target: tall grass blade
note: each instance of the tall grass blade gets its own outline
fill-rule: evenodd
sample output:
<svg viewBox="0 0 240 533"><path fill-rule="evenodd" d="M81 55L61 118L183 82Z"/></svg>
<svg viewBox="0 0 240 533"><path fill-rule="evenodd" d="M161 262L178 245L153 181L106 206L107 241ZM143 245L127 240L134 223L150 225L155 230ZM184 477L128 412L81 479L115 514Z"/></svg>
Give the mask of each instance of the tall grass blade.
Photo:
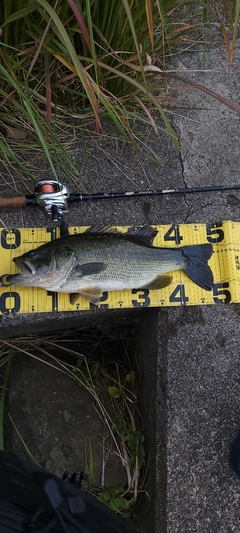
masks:
<svg viewBox="0 0 240 533"><path fill-rule="evenodd" d="M78 21L82 34L84 38L89 51L91 56L92 56L92 47L91 45L89 33L83 17L79 10L78 9L74 1L72 0L67 0L67 1L75 16L77 21Z"/></svg>
<svg viewBox="0 0 240 533"><path fill-rule="evenodd" d="M151 44L152 48L152 52L154 53L154 29L153 20L152 5L152 1L150 0L145 0L146 12L148 27Z"/></svg>
<svg viewBox="0 0 240 533"><path fill-rule="evenodd" d="M236 4L236 8L234 24L233 31L233 36L232 43L230 61L230 68L232 65L233 58L234 56L235 46L237 38L239 25L240 11L240 0L235 0Z"/></svg>
<svg viewBox="0 0 240 533"><path fill-rule="evenodd" d="M12 417L11 416L9 412L8 415L12 424L18 435L22 443L25 450L25 451L33 463L37 466L41 468L43 468L42 467L35 457L33 455L29 449L26 443L22 437L15 424Z"/></svg>
<svg viewBox="0 0 240 533"><path fill-rule="evenodd" d="M4 381L3 387L0 400L0 450L3 451L4 449L4 429L3 424L4 410L5 400L10 373L12 357L14 355L14 351L12 348L9 352L8 360L7 365Z"/></svg>
<svg viewBox="0 0 240 533"><path fill-rule="evenodd" d="M212 90L202 85L197 83L194 81L189 79L182 76L177 75L165 72L161 72L161 75L164 76L172 78L172 79L176 79L185 83L189 84L214 98L226 106L231 109L239 115L240 115L240 106L229 100L223 97L219 94Z"/></svg>
<svg viewBox="0 0 240 533"><path fill-rule="evenodd" d="M52 105L51 96L51 82L50 78L49 61L49 55L47 54L46 53L44 57L45 61L45 69L46 89L46 102L47 122L47 127L45 135L46 140L48 140L48 129L50 128L51 122L51 103Z"/></svg>
<svg viewBox="0 0 240 533"><path fill-rule="evenodd" d="M106 69L117 75L122 77L128 81L131 84L137 88L140 92L141 93L145 94L158 110L159 111L168 132L171 137L175 147L179 152L179 145L176 134L175 133L168 119L166 114L161 106L157 100L151 92L150 92L138 82L134 79L130 77L123 72L116 70L116 69L105 64L99 63L102 66Z"/></svg>
<svg viewBox="0 0 240 533"><path fill-rule="evenodd" d="M143 78L143 79L145 83L145 78L142 61L139 44L135 26L132 16L130 7L128 1L129 0L122 0L124 6L126 11L128 21L131 28L132 33L134 41L135 46L137 53L139 64L140 65Z"/></svg>
<svg viewBox="0 0 240 533"><path fill-rule="evenodd" d="M88 75L85 70L78 57L75 49L68 34L61 21L51 6L44 0L36 0L48 13L52 19L58 31L58 36L66 48L76 69L77 73L85 91L91 106L93 110L96 121L96 125L101 129L101 125L98 108L98 103L94 92L92 86L91 82Z"/></svg>
<svg viewBox="0 0 240 533"><path fill-rule="evenodd" d="M7 16L4 22L2 23L1 28L3 28L7 25L12 22L18 21L19 19L24 18L31 14L38 9L38 5L37 2L34 2L30 3L29 1L29 4L23 8L16 12L11 15ZM6 0L6 4L9 2Z"/></svg>
<svg viewBox="0 0 240 533"><path fill-rule="evenodd" d="M24 105L28 113L30 120L34 127L45 153L48 160L53 173L57 181L58 178L56 171L54 166L52 160L47 143L37 121L42 122L42 118L36 107L25 95L15 79L11 77L7 70L0 64L0 72L4 75L6 79L8 79L9 83L14 86L16 90L21 97Z"/></svg>
<svg viewBox="0 0 240 533"><path fill-rule="evenodd" d="M32 179L33 177L32 175L19 159L14 152L7 143L8 142L0 140L0 150L2 154L3 159L7 162L13 161L22 171L24 175ZM27 185L24 181L25 186L27 186Z"/></svg>

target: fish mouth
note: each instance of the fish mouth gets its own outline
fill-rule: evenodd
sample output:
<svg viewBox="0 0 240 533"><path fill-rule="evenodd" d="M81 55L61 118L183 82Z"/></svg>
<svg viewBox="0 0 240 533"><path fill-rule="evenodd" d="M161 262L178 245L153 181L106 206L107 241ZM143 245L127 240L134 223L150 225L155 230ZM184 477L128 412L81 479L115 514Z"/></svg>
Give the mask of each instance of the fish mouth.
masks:
<svg viewBox="0 0 240 533"><path fill-rule="evenodd" d="M20 274L23 274L27 272L29 274L35 275L36 273L36 268L28 261L26 260L22 261L17 257L13 259L13 260L19 270Z"/></svg>

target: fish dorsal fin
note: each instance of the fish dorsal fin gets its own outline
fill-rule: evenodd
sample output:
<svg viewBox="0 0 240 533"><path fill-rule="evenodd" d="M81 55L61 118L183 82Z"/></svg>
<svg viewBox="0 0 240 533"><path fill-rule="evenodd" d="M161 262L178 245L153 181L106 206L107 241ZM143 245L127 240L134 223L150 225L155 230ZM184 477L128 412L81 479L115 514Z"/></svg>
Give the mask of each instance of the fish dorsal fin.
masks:
<svg viewBox="0 0 240 533"><path fill-rule="evenodd" d="M107 226L103 224L98 224L100 225L95 225L88 228L84 233L85 234L90 234L99 236L102 235L122 235L122 233L117 230L114 226Z"/></svg>
<svg viewBox="0 0 240 533"><path fill-rule="evenodd" d="M153 226L142 226L140 227L130 227L127 232L126 234L127 238L128 236L132 237L137 241L142 244L147 246L151 246L155 237L156 237L158 231L157 229L152 227Z"/></svg>
<svg viewBox="0 0 240 533"><path fill-rule="evenodd" d="M163 288L171 284L173 277L172 279L172 275L165 274L163 275L159 275L146 285L144 285L144 289L158 290Z"/></svg>
<svg viewBox="0 0 240 533"><path fill-rule="evenodd" d="M85 234L97 236L111 235L116 236L120 236L123 238L142 245L148 246L152 246L153 241L159 231L151 226L145 226L137 227L133 226L128 229L126 233L120 232L116 228L112 226L97 225L86 229Z"/></svg>
<svg viewBox="0 0 240 533"><path fill-rule="evenodd" d="M95 286L93 287L88 287L85 289L78 290L80 291L78 292L87 300L91 303L95 304L96 305L100 302L101 294L102 296L102 291L99 287Z"/></svg>

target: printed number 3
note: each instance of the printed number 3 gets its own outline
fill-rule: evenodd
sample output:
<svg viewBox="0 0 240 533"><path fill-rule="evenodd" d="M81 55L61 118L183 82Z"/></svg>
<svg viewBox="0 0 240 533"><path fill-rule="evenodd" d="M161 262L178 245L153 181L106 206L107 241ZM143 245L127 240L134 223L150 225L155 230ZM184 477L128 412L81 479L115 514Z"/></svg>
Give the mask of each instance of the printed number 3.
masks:
<svg viewBox="0 0 240 533"><path fill-rule="evenodd" d="M147 289L132 289L132 293L134 296L134 294L138 295L138 297L140 301L133 299L132 301L132 305L135 307L147 307L150 305L149 290Z"/></svg>

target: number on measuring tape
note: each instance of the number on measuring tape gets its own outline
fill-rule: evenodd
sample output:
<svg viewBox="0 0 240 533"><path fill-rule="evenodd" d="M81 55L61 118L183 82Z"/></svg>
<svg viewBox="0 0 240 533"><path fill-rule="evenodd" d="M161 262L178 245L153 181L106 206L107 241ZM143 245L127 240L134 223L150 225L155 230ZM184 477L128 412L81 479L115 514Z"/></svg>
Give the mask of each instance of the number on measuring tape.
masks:
<svg viewBox="0 0 240 533"><path fill-rule="evenodd" d="M206 229L207 239L209 243L213 244L222 242L224 239L224 231L220 228L222 227L222 223L217 223L219 224L206 224Z"/></svg>
<svg viewBox="0 0 240 533"><path fill-rule="evenodd" d="M231 302L231 293L228 289L229 285L228 281L223 283L214 283L213 288L213 299L216 304L227 304Z"/></svg>
<svg viewBox="0 0 240 533"><path fill-rule="evenodd" d="M169 299L170 302L175 303L180 303L184 305L189 301L189 298L186 296L185 291L185 286L179 283L170 296Z"/></svg>
<svg viewBox="0 0 240 533"><path fill-rule="evenodd" d="M58 293L50 291L47 291L47 296L50 296L52 300L52 312L54 312L58 311Z"/></svg>
<svg viewBox="0 0 240 533"><path fill-rule="evenodd" d="M180 243L183 239L183 238L180 234L179 225L172 224L169 229L165 234L164 237L164 241L173 241L177 244L181 244Z"/></svg>
<svg viewBox="0 0 240 533"><path fill-rule="evenodd" d="M50 233L51 238L50 240L52 241L56 239L56 228L54 227L47 227L46 230L47 233Z"/></svg>
<svg viewBox="0 0 240 533"><path fill-rule="evenodd" d="M1 244L2 248L6 249L10 249L14 248L15 249L19 247L21 243L21 234L19 230L17 229L13 229L9 231L5 229L1 231Z"/></svg>
<svg viewBox="0 0 240 533"><path fill-rule="evenodd" d="M1 295L0 300L0 311L4 314L8 314L17 313L20 309L21 302L20 297L20 296L17 292L11 291L13 292L6 292ZM13 306L7 306L7 300L9 299L13 300Z"/></svg>
<svg viewBox="0 0 240 533"><path fill-rule="evenodd" d="M138 300L136 299L132 300L132 305L135 307L147 307L150 305L149 290L147 289L132 289L132 293L134 296L134 294L138 296Z"/></svg>
<svg viewBox="0 0 240 533"><path fill-rule="evenodd" d="M108 309L109 307L109 305L105 303L108 298L108 292L107 291L103 292L101 297L100 300L99 304L96 304L99 305L101 309ZM96 310L96 306L95 304L91 303L90 304L90 310Z"/></svg>

